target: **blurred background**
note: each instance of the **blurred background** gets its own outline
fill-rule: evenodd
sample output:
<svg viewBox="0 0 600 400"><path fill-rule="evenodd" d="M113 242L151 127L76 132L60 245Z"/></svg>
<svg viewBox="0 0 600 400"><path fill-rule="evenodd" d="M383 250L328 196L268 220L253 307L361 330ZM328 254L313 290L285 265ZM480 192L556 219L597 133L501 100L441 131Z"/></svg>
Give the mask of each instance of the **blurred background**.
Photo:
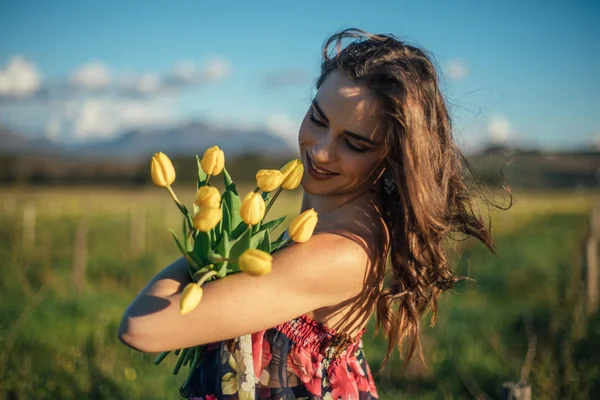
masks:
<svg viewBox="0 0 600 400"><path fill-rule="evenodd" d="M598 310L598 264L600 157L600 4L592 1L479 2L475 1L279 2L211 2L199 1L157 2L1 1L0 5L0 301L0 398L81 399L176 399L184 374L171 376L172 358L155 367L152 356L134 352L118 342L116 334L122 312L145 283L179 254L167 229L180 227L181 220L167 193L151 186L149 170L151 154L162 150L174 160L178 175L174 188L189 205L194 198L195 156L214 144L226 150L227 167L243 192L251 186L254 173L261 168L277 168L296 155L296 132L314 94L322 42L337 30L355 27L375 33L391 33L429 50L435 57L451 110L456 139L491 196L501 206L509 199L500 189L503 176L517 199L511 210L489 212L499 255L493 256L474 241L460 242L452 256L458 273L472 277L441 297L438 323L430 329L429 316L423 320L424 364L417 359L404 368L398 354L376 380L382 399L502 399L502 386L509 381L530 389L534 399L600 399L600 316ZM372 371L378 371L387 345L371 323L364 340ZM294 215L299 211L301 190L279 199L273 214Z"/></svg>

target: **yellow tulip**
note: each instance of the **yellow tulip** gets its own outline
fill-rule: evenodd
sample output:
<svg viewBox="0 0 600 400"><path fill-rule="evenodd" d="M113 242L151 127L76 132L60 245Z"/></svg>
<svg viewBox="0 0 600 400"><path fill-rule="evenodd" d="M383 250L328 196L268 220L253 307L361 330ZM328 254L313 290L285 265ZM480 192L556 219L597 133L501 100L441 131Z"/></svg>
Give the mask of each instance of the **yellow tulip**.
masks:
<svg viewBox="0 0 600 400"><path fill-rule="evenodd" d="M196 230L203 232L207 232L214 228L221 221L222 217L222 212L220 208L201 208L198 212L193 219L193 223Z"/></svg>
<svg viewBox="0 0 600 400"><path fill-rule="evenodd" d="M283 174L278 170L269 170L263 169L258 171L256 175L257 186L264 192L270 192L276 189L282 183L283 179Z"/></svg>
<svg viewBox="0 0 600 400"><path fill-rule="evenodd" d="M252 191L246 195L242 202L240 210L240 214L242 219L246 224L251 225L255 225L262 220L264 216L266 207L264 200L260 194Z"/></svg>
<svg viewBox="0 0 600 400"><path fill-rule="evenodd" d="M318 219L317 213L314 209L310 209L305 211L293 219L290 224L288 233L293 240L298 243L302 243L308 241L312 235L316 226Z"/></svg>
<svg viewBox="0 0 600 400"><path fill-rule="evenodd" d="M197 191L195 199L195 203L199 206L203 208L220 208L221 196L217 188L210 186L202 186Z"/></svg>
<svg viewBox="0 0 600 400"><path fill-rule="evenodd" d="M170 159L163 152L159 152L154 154L151 164L151 173L152 179L155 185L159 187L167 187L171 185L174 181L176 177L176 173L172 163Z"/></svg>
<svg viewBox="0 0 600 400"><path fill-rule="evenodd" d="M184 289L181 296L179 305L180 313L183 315L193 310L201 301L203 294L203 290L200 286L195 283L189 283Z"/></svg>
<svg viewBox="0 0 600 400"><path fill-rule="evenodd" d="M272 266L272 261L273 257L268 253L258 249L248 249L242 253L238 260L239 267L244 272L252 276L260 276L271 272Z"/></svg>
<svg viewBox="0 0 600 400"><path fill-rule="evenodd" d="M208 175L218 175L223 170L224 166L224 152L217 146L213 146L206 150L202 158L201 163L201 167L204 172Z"/></svg>
<svg viewBox="0 0 600 400"><path fill-rule="evenodd" d="M288 190L292 190L296 189L299 185L301 181L304 171L304 167L300 160L296 159L289 162L283 167L281 169L283 176L283 180L281 185L283 189Z"/></svg>

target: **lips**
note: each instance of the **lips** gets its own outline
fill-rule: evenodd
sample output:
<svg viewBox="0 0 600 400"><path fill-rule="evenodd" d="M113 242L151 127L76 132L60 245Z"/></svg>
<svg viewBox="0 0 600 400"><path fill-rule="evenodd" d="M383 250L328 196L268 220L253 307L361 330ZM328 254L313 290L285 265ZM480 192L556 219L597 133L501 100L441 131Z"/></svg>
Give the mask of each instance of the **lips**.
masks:
<svg viewBox="0 0 600 400"><path fill-rule="evenodd" d="M333 177L339 175L338 173L335 173L319 166L315 164L307 152L306 155L308 163L307 163L309 173L314 177L318 179L325 179Z"/></svg>

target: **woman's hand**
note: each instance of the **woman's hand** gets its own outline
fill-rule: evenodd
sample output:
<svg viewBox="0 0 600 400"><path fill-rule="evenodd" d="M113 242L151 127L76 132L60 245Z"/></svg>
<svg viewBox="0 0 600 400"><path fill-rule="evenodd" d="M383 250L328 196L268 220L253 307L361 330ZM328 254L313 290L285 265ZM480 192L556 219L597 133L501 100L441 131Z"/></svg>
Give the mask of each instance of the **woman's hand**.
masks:
<svg viewBox="0 0 600 400"><path fill-rule="evenodd" d="M183 287L190 281L185 260L179 259L151 280L128 308L123 316L119 332L119 339L129 346L144 352L160 352L210 343L264 330L316 309L337 304L360 294L370 265L366 251L354 240L330 233L315 234L308 242L291 246L274 254L272 273L259 277L253 277L243 273L235 274L203 285L204 293L201 303L192 311L184 315L180 314L179 303Z"/></svg>

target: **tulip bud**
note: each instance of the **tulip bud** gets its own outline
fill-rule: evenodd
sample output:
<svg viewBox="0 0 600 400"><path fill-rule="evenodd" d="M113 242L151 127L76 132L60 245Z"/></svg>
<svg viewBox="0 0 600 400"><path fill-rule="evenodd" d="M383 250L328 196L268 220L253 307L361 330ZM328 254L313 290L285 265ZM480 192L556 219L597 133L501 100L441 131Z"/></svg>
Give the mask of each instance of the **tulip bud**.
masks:
<svg viewBox="0 0 600 400"><path fill-rule="evenodd" d="M299 185L301 181L304 171L304 167L300 160L296 159L289 162L283 167L281 169L284 178L281 185L283 189L288 190L292 190L296 189Z"/></svg>
<svg viewBox="0 0 600 400"><path fill-rule="evenodd" d="M193 223L196 230L203 232L207 232L214 228L221 221L222 217L222 212L220 208L201 208L198 212L193 219Z"/></svg>
<svg viewBox="0 0 600 400"><path fill-rule="evenodd" d="M181 296L179 305L180 313L183 315L193 310L201 301L203 294L203 290L200 286L195 283L189 283L184 289Z"/></svg>
<svg viewBox="0 0 600 400"><path fill-rule="evenodd" d="M217 188L210 186L203 186L198 189L195 199L195 202L199 207L204 208L220 208L221 196Z"/></svg>
<svg viewBox="0 0 600 400"><path fill-rule="evenodd" d="M217 146L213 146L206 150L202 158L201 163L201 167L204 172L208 175L218 175L223 170L224 166L224 152Z"/></svg>
<svg viewBox="0 0 600 400"><path fill-rule="evenodd" d="M264 200L260 194L253 192L249 192L245 197L242 202L240 210L240 214L242 219L246 224L251 225L255 225L262 220L264 216L266 207Z"/></svg>
<svg viewBox="0 0 600 400"><path fill-rule="evenodd" d="M302 243L308 241L311 237L313 233L318 220L317 212L313 209L310 209L305 211L293 219L290 224L288 232L290 236L294 241L298 243Z"/></svg>
<svg viewBox="0 0 600 400"><path fill-rule="evenodd" d="M155 185L159 187L167 187L171 185L174 181L176 177L176 173L171 161L163 152L159 152L154 154L151 164L151 173L152 179Z"/></svg>
<svg viewBox="0 0 600 400"><path fill-rule="evenodd" d="M242 253L238 260L239 267L244 272L252 276L260 276L271 272L272 266L272 261L273 257L268 253L258 249L248 249Z"/></svg>
<svg viewBox="0 0 600 400"><path fill-rule="evenodd" d="M283 174L278 170L269 170L263 169L258 171L256 175L257 185L262 191L266 192L270 192L276 189L282 183L283 179Z"/></svg>

